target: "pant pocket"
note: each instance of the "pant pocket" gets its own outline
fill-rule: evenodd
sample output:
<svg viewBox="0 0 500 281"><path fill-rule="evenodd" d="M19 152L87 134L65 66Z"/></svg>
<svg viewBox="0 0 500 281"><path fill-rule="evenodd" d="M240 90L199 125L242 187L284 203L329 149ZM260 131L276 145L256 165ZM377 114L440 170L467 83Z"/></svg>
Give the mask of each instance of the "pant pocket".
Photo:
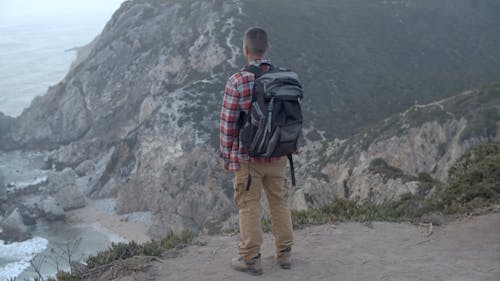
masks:
<svg viewBox="0 0 500 281"><path fill-rule="evenodd" d="M248 186L249 176L247 173L240 173L242 174L237 174L233 180L234 190L234 194L233 199L235 204L239 209L244 208L247 204L252 203L259 202L261 194L262 178L251 175L251 179L250 186Z"/></svg>
<svg viewBox="0 0 500 281"><path fill-rule="evenodd" d="M246 191L246 182L242 182L244 181L240 178L242 177L236 177L233 179L234 191L233 200L235 204L239 209L243 207L245 191Z"/></svg>

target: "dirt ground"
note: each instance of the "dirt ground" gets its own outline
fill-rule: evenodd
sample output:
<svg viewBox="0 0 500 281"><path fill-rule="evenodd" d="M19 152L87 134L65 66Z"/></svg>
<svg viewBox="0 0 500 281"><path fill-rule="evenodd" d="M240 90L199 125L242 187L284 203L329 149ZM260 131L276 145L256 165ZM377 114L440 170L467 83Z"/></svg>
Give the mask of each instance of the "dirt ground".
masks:
<svg viewBox="0 0 500 281"><path fill-rule="evenodd" d="M423 280L478 281L500 281L500 213L494 213L481 216L461 218L446 225L434 227L382 222L375 222L370 224L348 223L310 227L295 232L296 244L293 250L293 266L291 270L282 270L275 264L273 256L272 236L268 234L262 251L264 274L257 277L234 271L229 266L229 262L234 255L238 236L223 236L201 237L201 245L191 246L179 251L175 257L164 257L158 261L154 261L145 269L114 279L123 281L134 280L180 280L184 281L221 280L241 281L248 280L291 280L387 281Z"/></svg>

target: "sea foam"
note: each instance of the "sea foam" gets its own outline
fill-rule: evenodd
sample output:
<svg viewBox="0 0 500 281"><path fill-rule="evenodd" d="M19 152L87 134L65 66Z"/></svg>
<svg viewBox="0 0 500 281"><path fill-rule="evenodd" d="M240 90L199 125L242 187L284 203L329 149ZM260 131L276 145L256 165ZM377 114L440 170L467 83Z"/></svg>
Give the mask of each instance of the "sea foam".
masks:
<svg viewBox="0 0 500 281"><path fill-rule="evenodd" d="M47 248L49 241L40 237L35 237L31 239L23 242L17 242L9 244L3 244L3 240L0 240L0 258L3 262L0 266L0 280L7 280L18 276L30 266L30 261L34 258L36 254L40 253Z"/></svg>

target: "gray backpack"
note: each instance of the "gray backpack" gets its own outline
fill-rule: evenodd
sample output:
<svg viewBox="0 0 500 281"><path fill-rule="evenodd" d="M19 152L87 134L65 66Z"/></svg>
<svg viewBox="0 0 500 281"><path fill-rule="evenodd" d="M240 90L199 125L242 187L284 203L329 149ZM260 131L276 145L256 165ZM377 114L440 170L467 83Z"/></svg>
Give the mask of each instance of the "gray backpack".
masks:
<svg viewBox="0 0 500 281"><path fill-rule="evenodd" d="M261 67L251 65L244 70L255 74L255 83L249 113L242 112L241 120L240 139L243 144L246 148L247 152L250 157L272 157L287 156L290 162L292 184L295 185L295 179L292 154L298 151L298 141L302 132L302 124L303 120L300 102L303 97L303 89L297 74L289 70L275 67L270 65L268 71L263 71Z"/></svg>

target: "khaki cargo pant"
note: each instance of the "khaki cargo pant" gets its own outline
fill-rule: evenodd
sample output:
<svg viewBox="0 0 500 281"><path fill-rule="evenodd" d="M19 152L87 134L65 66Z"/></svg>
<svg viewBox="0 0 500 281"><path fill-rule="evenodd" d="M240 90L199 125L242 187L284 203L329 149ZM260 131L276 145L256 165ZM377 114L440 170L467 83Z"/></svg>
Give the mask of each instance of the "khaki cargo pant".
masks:
<svg viewBox="0 0 500 281"><path fill-rule="evenodd" d="M285 178L286 156L268 163L254 163L246 161L240 161L240 170L236 172L233 180L234 188L234 201L239 210L240 241L238 244L238 251L240 255L247 259L253 258L260 253L260 248L263 241L263 233L261 223L261 216L262 208L260 202L262 190L264 190L267 198L275 243L277 252L292 246L293 242L293 233L290 209L288 204L289 192L289 187ZM251 176L251 184L248 191L247 188L248 172Z"/></svg>

